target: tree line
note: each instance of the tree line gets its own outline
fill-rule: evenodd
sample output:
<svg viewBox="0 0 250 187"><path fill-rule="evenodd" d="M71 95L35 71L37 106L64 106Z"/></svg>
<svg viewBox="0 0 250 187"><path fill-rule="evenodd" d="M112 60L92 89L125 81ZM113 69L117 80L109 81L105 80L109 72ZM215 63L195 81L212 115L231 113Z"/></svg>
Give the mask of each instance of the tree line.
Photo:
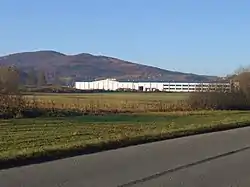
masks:
<svg viewBox="0 0 250 187"><path fill-rule="evenodd" d="M32 86L36 86L38 87L47 85L47 81L45 72L43 71L38 71L32 70L27 73L25 73L21 71L15 67L3 66L1 66L0 69L0 82L1 90L6 90L6 91L10 89L13 90L15 87L17 90L18 86L25 85Z"/></svg>
<svg viewBox="0 0 250 187"><path fill-rule="evenodd" d="M25 83L26 85L33 86L42 87L40 86L45 86L47 85L47 81L45 72L43 71L36 71L32 69L33 70L30 70L27 74L27 76L25 80L26 80Z"/></svg>

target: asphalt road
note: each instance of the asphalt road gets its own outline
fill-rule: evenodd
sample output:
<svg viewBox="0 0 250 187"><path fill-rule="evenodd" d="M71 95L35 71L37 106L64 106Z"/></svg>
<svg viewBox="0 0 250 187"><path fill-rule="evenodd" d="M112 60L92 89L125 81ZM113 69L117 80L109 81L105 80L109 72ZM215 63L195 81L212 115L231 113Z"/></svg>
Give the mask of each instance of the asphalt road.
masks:
<svg viewBox="0 0 250 187"><path fill-rule="evenodd" d="M3 187L92 187L128 187L133 186L158 187L177 187L181 186L186 187L206 187L210 186L227 187L250 187L250 128L243 128L241 129L195 136L135 146L94 154L74 157L41 164L20 167L0 171L0 186Z"/></svg>

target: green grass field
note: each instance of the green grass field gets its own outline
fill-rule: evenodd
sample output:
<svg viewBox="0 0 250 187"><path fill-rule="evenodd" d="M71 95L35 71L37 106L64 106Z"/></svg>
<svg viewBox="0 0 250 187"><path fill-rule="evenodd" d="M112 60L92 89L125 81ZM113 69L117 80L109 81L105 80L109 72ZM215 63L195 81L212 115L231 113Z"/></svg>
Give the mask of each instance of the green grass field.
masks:
<svg viewBox="0 0 250 187"><path fill-rule="evenodd" d="M71 151L89 149L94 146L98 151L115 143L116 147L132 144L143 141L145 142L153 140L169 138L174 136L192 134L200 131L221 128L236 127L250 123L250 112L228 111L202 111L200 112L190 112L156 113L120 115L88 116L60 118L45 118L23 119L18 119L0 120L0 163L9 160L19 158L23 159L49 155L64 154Z"/></svg>

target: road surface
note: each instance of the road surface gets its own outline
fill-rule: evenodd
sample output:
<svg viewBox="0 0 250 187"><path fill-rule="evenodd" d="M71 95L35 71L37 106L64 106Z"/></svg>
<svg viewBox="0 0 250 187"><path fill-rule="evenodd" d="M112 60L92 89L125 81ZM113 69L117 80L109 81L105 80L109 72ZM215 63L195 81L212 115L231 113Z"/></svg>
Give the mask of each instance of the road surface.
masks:
<svg viewBox="0 0 250 187"><path fill-rule="evenodd" d="M200 135L170 140L130 147L88 155L74 157L45 163L14 168L0 171L0 186L3 187L98 187L132 187L136 186L155 187L182 187L208 187L212 186L227 187L250 187L250 128L239 129L202 135Z"/></svg>

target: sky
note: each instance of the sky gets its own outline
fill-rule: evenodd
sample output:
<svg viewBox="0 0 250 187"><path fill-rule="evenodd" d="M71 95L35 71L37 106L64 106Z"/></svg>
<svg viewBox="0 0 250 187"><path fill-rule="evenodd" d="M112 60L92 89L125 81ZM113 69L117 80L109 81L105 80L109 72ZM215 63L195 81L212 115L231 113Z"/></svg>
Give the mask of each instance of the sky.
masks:
<svg viewBox="0 0 250 187"><path fill-rule="evenodd" d="M241 66L246 66L250 64L250 0L244 0L131 0L16 0L0 0L0 56L18 52L42 50L53 50L67 54L90 53L96 55L105 55L142 64L150 65L170 70L222 76L229 74Z"/></svg>

